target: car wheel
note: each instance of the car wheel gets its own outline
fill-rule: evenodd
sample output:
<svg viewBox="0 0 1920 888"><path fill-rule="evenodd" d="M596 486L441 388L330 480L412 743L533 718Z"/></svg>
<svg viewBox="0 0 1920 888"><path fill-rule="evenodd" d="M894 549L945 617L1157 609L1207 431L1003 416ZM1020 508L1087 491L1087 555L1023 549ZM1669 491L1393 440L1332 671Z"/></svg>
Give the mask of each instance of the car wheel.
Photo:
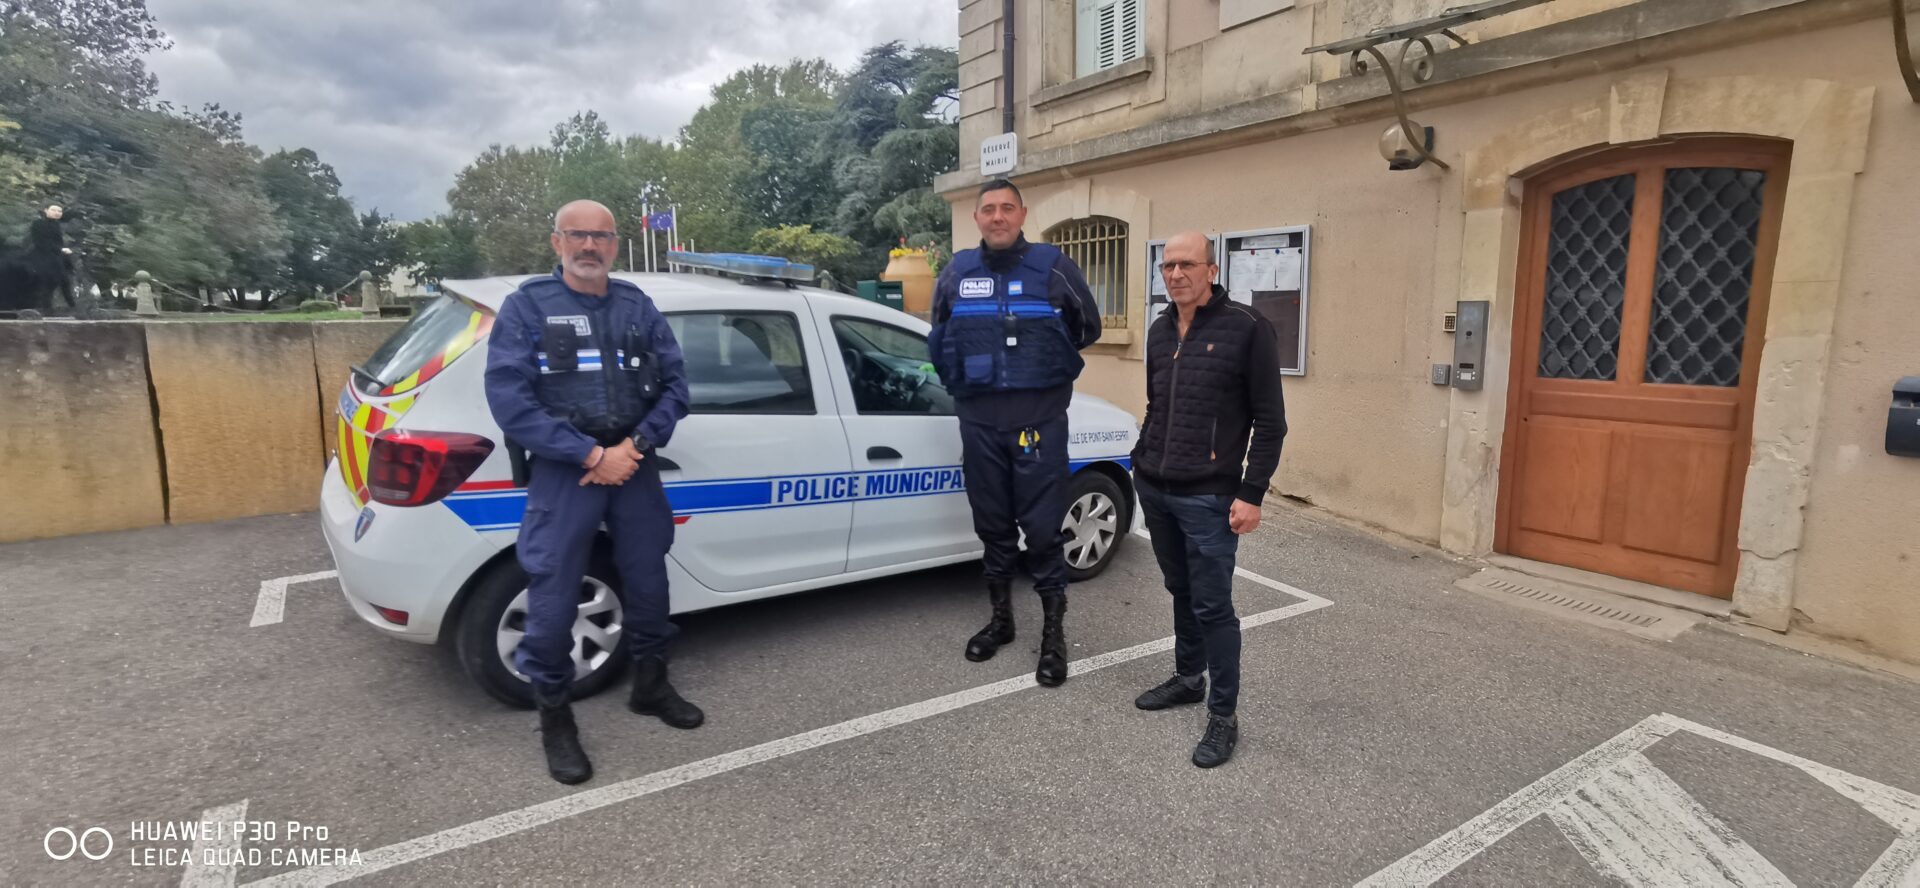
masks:
<svg viewBox="0 0 1920 888"><path fill-rule="evenodd" d="M509 705L527 708L533 707L532 686L513 664L513 653L524 633L528 596L526 575L514 558L500 562L478 583L462 611L455 639L458 658L464 670L489 696ZM620 677L628 663L625 645L617 575L607 554L596 550L581 585L579 609L573 626L574 700L602 692Z"/></svg>
<svg viewBox="0 0 1920 888"><path fill-rule="evenodd" d="M1071 581L1079 582L1098 576L1110 563L1124 538L1129 524L1126 501L1118 484L1100 471L1084 470L1073 477L1069 490L1070 504L1063 526L1065 556Z"/></svg>

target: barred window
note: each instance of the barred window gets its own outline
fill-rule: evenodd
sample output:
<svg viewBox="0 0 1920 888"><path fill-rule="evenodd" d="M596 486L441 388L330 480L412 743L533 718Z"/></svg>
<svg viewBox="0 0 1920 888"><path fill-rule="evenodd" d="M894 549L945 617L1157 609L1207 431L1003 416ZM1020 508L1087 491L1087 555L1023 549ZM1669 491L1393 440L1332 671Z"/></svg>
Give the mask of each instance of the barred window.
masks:
<svg viewBox="0 0 1920 888"><path fill-rule="evenodd" d="M1082 271L1101 310L1103 327L1127 328L1128 300L1126 290L1129 230L1126 222L1107 217L1092 217L1062 223L1045 232L1045 241L1061 249Z"/></svg>

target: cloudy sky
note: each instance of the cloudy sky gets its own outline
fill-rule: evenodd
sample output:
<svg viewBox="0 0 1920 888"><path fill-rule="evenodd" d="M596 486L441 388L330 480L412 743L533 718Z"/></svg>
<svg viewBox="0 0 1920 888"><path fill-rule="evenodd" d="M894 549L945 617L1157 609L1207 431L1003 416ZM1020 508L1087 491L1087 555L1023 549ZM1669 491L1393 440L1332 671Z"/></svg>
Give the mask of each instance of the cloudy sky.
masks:
<svg viewBox="0 0 1920 888"><path fill-rule="evenodd" d="M160 81L161 97L189 109L212 101L243 114L247 138L267 150L307 146L335 166L355 203L410 220L440 212L455 173L488 145L543 143L552 126L579 110L598 110L616 133L671 138L702 103L712 85L752 63L781 63L798 56L825 58L844 70L869 46L892 39L951 46L957 43L957 4L952 0L404 0L148 0L150 9L176 45L148 60Z"/></svg>

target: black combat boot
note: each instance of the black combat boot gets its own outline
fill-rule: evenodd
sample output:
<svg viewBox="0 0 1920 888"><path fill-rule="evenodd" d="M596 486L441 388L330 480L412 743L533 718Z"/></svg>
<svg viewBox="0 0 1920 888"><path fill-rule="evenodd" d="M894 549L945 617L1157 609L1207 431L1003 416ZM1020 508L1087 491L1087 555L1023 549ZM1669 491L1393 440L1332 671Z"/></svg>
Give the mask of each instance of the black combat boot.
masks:
<svg viewBox="0 0 1920 888"><path fill-rule="evenodd" d="M1008 579L989 579L988 587L992 613L990 622L969 640L965 653L967 659L976 662L988 661L995 655L999 647L1013 641L1015 637L1015 627L1011 604L1011 585Z"/></svg>
<svg viewBox="0 0 1920 888"><path fill-rule="evenodd" d="M704 713L700 708L681 697L668 681L665 659L651 655L639 661L628 705L629 709L636 714L654 716L670 726L683 729L698 728L704 721Z"/></svg>
<svg viewBox="0 0 1920 888"><path fill-rule="evenodd" d="M592 775L592 767L580 742L577 726L567 700L567 693L563 691L556 695L543 694L536 689L535 700L539 714L540 731L550 776L560 783L571 785L588 781Z"/></svg>
<svg viewBox="0 0 1920 888"><path fill-rule="evenodd" d="M1067 663L1063 624L1066 602L1064 593L1042 598L1044 620L1038 665L1036 671L1036 679L1042 686L1057 687L1065 682L1067 675Z"/></svg>

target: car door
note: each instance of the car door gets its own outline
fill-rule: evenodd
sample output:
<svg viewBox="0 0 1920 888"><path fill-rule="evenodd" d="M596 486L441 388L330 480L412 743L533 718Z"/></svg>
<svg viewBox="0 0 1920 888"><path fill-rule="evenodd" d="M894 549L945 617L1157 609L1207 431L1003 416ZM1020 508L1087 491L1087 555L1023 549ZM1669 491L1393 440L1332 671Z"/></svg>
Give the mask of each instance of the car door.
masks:
<svg viewBox="0 0 1920 888"><path fill-rule="evenodd" d="M686 360L691 403L670 444L660 449L662 478L678 524L671 556L697 581L718 592L743 592L842 573L853 509L847 443L830 388L826 355L816 337L805 335L814 323L803 301L795 299L796 311L715 309L666 313Z"/></svg>
<svg viewBox="0 0 1920 888"><path fill-rule="evenodd" d="M852 464L862 479L861 495L853 507L853 527L849 538L847 570L855 572L975 553L981 548L973 529L961 469L961 445L953 401L929 362L925 333L881 319L878 308L873 311L819 312L821 337L839 350L835 379Z"/></svg>

